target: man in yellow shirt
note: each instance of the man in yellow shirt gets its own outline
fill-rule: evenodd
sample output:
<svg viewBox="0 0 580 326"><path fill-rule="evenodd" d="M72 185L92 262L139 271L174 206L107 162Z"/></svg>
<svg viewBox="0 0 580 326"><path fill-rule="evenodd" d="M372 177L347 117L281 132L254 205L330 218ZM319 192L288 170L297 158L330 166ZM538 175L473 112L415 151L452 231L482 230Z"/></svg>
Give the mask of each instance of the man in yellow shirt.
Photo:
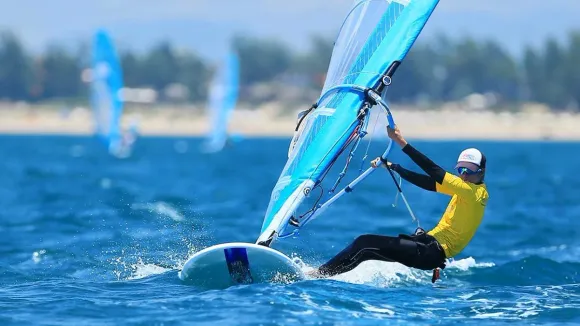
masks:
<svg viewBox="0 0 580 326"><path fill-rule="evenodd" d="M397 127L395 129L387 128L389 136L427 175L416 173L388 161L383 161L385 167L398 173L402 178L423 189L445 194L452 197L442 217L436 227L426 233L420 228L412 235L401 235L394 237L368 234L357 237L350 245L309 275L316 277L332 276L352 270L362 262L368 260L376 260L398 262L410 267L426 270L434 269L433 282L438 278L438 268L445 268L445 258L454 257L464 249L473 237L482 220L488 198L488 194L484 181L486 166L486 158L478 149L470 148L461 152L456 165L458 176L447 172L413 147L405 140ZM377 157L371 164L376 168L382 159Z"/></svg>

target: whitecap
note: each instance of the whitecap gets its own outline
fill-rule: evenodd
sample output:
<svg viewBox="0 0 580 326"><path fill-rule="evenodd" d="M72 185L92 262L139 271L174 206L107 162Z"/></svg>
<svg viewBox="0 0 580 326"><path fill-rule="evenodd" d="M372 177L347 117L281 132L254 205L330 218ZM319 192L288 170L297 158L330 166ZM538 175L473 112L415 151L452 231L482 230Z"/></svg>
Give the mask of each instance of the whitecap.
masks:
<svg viewBox="0 0 580 326"><path fill-rule="evenodd" d="M447 267L445 268L452 269L457 269L462 271L466 271L472 268L485 268L494 267L495 265L494 263L490 262L486 262L480 263L476 262L474 258L472 257L468 257L468 258L457 260L448 260L447 263Z"/></svg>
<svg viewBox="0 0 580 326"><path fill-rule="evenodd" d="M44 249L43 249L33 252L32 257L32 261L36 264L37 264L42 260L46 253L46 250Z"/></svg>

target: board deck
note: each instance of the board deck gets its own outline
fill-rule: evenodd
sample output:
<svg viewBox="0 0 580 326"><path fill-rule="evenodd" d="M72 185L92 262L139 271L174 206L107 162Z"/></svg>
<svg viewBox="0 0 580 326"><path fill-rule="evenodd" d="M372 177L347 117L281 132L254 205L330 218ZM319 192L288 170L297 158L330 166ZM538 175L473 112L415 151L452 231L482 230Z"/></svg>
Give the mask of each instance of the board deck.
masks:
<svg viewBox="0 0 580 326"><path fill-rule="evenodd" d="M304 274L298 265L285 255L271 248L250 243L226 243L209 247L194 254L184 265L178 276L185 283L205 288L226 288L234 285L260 283L291 282L304 279Z"/></svg>

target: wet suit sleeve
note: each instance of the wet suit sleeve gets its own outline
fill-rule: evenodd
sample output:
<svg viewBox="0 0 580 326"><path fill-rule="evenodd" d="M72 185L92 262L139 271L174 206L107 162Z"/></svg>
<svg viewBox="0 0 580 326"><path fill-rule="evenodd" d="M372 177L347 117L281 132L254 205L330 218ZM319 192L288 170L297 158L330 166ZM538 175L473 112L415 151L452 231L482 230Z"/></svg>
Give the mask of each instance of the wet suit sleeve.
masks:
<svg viewBox="0 0 580 326"><path fill-rule="evenodd" d="M416 164L432 178L436 181L436 191L442 193L450 195L456 194L462 196L469 196L473 191L469 185L458 177L447 172L409 144L407 144L402 149Z"/></svg>
<svg viewBox="0 0 580 326"><path fill-rule="evenodd" d="M412 146L408 144L403 147L402 151L406 154L424 171L439 184L442 184L446 173L446 171L440 167Z"/></svg>
<svg viewBox="0 0 580 326"><path fill-rule="evenodd" d="M411 183L416 186L429 191L436 191L436 183L434 179L427 175L420 174L406 169L402 167L398 164L393 163L391 166L391 169L396 172L405 180Z"/></svg>

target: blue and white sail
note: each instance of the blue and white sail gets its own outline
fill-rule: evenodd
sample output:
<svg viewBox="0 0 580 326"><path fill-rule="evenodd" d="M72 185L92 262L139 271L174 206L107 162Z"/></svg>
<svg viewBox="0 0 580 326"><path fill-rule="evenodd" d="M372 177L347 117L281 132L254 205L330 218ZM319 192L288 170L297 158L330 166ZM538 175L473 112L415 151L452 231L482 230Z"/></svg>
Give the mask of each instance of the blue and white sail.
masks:
<svg viewBox="0 0 580 326"><path fill-rule="evenodd" d="M107 31L101 29L94 34L92 53L91 86L91 104L93 111L95 126L95 133L113 155L114 154L124 150L122 138L121 123L120 124L123 108L123 101L121 95L121 90L123 87L123 80L120 62L113 42Z"/></svg>
<svg viewBox="0 0 580 326"><path fill-rule="evenodd" d="M379 95L390 85L393 74L412 46L438 3L438 0L357 0L348 14L342 26L334 47L326 80L319 100L301 119L291 146L288 160L272 192L271 198L257 242L268 246L275 240L288 234L289 221L295 228L300 226L300 218L297 213L298 209L315 187L319 186L335 161L350 143L359 141L366 133L370 108L379 102L386 111L391 125L393 120L387 105ZM324 203L318 203L308 211L307 219L326 207L338 197L336 195ZM349 193L352 183L340 193ZM383 156L388 155L389 147Z"/></svg>
<svg viewBox="0 0 580 326"><path fill-rule="evenodd" d="M239 62L237 54L231 50L216 72L209 89L208 106L208 115L211 120L210 129L208 133L207 141L204 145L204 151L209 152L216 152L222 150L228 141L230 137L228 133L228 124L233 110L235 109L238 98L239 88Z"/></svg>

